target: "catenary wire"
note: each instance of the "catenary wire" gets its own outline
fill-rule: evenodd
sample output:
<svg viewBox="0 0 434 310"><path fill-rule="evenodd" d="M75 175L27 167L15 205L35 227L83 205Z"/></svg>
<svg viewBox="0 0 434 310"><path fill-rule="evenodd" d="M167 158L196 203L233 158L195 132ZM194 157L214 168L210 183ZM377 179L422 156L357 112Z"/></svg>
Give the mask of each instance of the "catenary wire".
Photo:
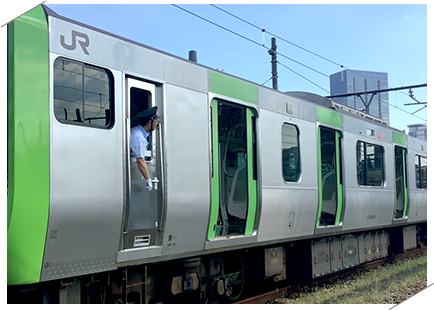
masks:
<svg viewBox="0 0 434 310"><path fill-rule="evenodd" d="M192 15L209 23L213 24L213 25L218 27L229 32L246 40L261 47L265 47L263 45L257 42L238 33L220 25L192 12L179 6L175 4L170 4L173 6Z"/></svg>
<svg viewBox="0 0 434 310"><path fill-rule="evenodd" d="M254 44L267 49L268 51L270 48L253 40L242 35L238 33L220 25L207 19L203 17L179 6L174 4L171 5L186 12L196 17L214 25L220 28L240 37ZM328 78L329 77L328 75L317 70L300 62L281 53L277 52L276 54L287 59L292 61L321 75ZM330 92L325 90L326 94ZM311 80L304 78L308 81L310 81ZM296 71L290 70L294 72ZM318 85L316 84L314 83L314 85ZM297 75L301 76L300 74ZM323 89L324 91L324 88L320 88Z"/></svg>
<svg viewBox="0 0 434 310"><path fill-rule="evenodd" d="M263 83L261 84L262 86L272 79L274 77L271 77Z"/></svg>
<svg viewBox="0 0 434 310"><path fill-rule="evenodd" d="M327 58L320 55L300 46L281 37L268 31L245 20L213 4L209 4L213 7L223 12L252 26L253 27L258 29L283 41L294 46L307 52L323 59L333 64L337 65L341 67L345 67Z"/></svg>
<svg viewBox="0 0 434 310"><path fill-rule="evenodd" d="M356 74L373 81L377 81L371 78L364 75L357 71L352 70L348 68L343 65L336 62L318 54L312 51L294 43L284 38L266 30L244 19L217 6L213 4L209 4L213 7L239 20L253 27L279 39L282 41L294 46L302 50L318 57L331 63L347 70L355 74ZM409 95L401 91L397 91L405 95ZM384 85L383 83L380 83L384 86L388 87L388 85Z"/></svg>
<svg viewBox="0 0 434 310"><path fill-rule="evenodd" d="M190 11L179 6L174 4L171 5L175 7L200 19L205 21L217 27L227 31L252 43L259 46L268 49L270 48L253 40L234 31L222 26L203 17ZM312 70L326 77L330 77L329 76L321 72L299 62L281 53L276 53L279 55L292 61L296 62L296 63ZM409 112L382 100L380 101L399 110L412 116L420 119L426 121L426 120L420 117L413 115ZM321 89L326 91L326 93L330 93L330 92L319 86L308 79L297 73L293 70L288 68L289 67L283 66L285 67L316 86L321 88ZM344 68L345 68L343 65L338 65ZM255 26L255 28L260 29L259 27ZM318 57L325 58L319 55L318 55ZM243 20L243 21L248 23L247 21ZM346 68L347 70L352 71L350 70ZM233 16L233 14L229 14ZM270 34L272 33L266 32ZM314 54L316 53L310 52ZM336 64L338 63L332 62ZM241 18L236 17L239 19Z"/></svg>
<svg viewBox="0 0 434 310"><path fill-rule="evenodd" d="M310 80L303 76L287 66L282 63L278 61L277 63L288 70L289 70L300 77L304 79L313 84L319 88L325 91L325 92L329 92L327 90Z"/></svg>
<svg viewBox="0 0 434 310"><path fill-rule="evenodd" d="M289 41L284 38L266 30L244 19L217 6L213 4L209 4L213 7L239 20L253 27L279 39L282 41L294 46L302 50L318 57L331 63L347 70L353 73L372 81L377 81L373 79L364 75L357 71L352 70L348 68L343 65L336 62L318 54L301 46ZM407 96L405 92L399 90L397 91ZM283 54L279 54L283 57L290 59ZM380 82L381 85L388 87L388 85L383 85L385 84ZM382 100L381 100L382 103L390 104ZM314 70L318 73L324 75L324 74L318 71ZM417 112L422 109L410 114L412 115ZM291 59L290 60L297 62L295 60ZM350 86L352 85L347 85Z"/></svg>

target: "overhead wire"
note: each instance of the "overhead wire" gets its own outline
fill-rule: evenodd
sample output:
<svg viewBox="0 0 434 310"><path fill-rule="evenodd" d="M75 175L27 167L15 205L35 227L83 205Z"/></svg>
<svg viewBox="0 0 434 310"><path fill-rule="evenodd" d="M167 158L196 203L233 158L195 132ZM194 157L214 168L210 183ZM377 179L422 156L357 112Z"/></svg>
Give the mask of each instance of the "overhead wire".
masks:
<svg viewBox="0 0 434 310"><path fill-rule="evenodd" d="M171 5L175 7L200 19L229 32L248 41L266 49L269 50L270 48L251 39L236 32L207 19L186 9L174 4ZM277 56L278 55L294 62L302 66L311 70L328 78L328 75L325 74L315 69L300 62L281 53L277 52ZM302 76L293 70L286 66L283 66L286 68L300 76ZM314 84L312 85L318 86L318 84L314 83L308 79L304 77L302 77L306 80L312 83ZM319 87L327 93L329 93L330 92L324 89L325 88ZM264 84L269 81L267 80L263 85Z"/></svg>
<svg viewBox="0 0 434 310"><path fill-rule="evenodd" d="M250 25L255 28L260 30L281 40L296 47L316 56L321 58L333 64L337 65L341 67L345 67L327 58L320 55L300 46L281 37L268 31L245 20L225 10L213 4L209 4L213 7L229 15Z"/></svg>
<svg viewBox="0 0 434 310"><path fill-rule="evenodd" d="M220 25L205 18L190 11L175 4L170 4L173 6L192 15L209 23L213 24L213 25L218 27L229 32L246 40L261 47L265 47L264 46L257 42L238 33Z"/></svg>
<svg viewBox="0 0 434 310"><path fill-rule="evenodd" d="M319 88L325 91L325 92L329 92L327 90L310 80L293 70L282 63L278 61L277 63L283 67L289 70L300 77L304 79L313 84Z"/></svg>
<svg viewBox="0 0 434 310"><path fill-rule="evenodd" d="M377 81L373 79L364 75L357 71L349 69L342 64L340 64L332 60L312 51L292 42L278 35L268 31L267 30L256 25L236 15L213 4L209 5L239 20L257 29L281 40L282 41L294 46L302 50L320 58L340 67L345 69L351 72L359 75L373 81ZM405 95L409 95L401 91L397 91ZM388 85L385 85L380 82L382 85L388 87ZM284 55L281 56L285 57Z"/></svg>
<svg viewBox="0 0 434 310"><path fill-rule="evenodd" d="M274 77L271 77L263 83L261 84L262 86L272 79Z"/></svg>
<svg viewBox="0 0 434 310"><path fill-rule="evenodd" d="M268 31L263 28L256 25L236 15L213 4L209 5L241 21L259 30L264 33L266 33L281 40L282 41L294 46L302 50L318 57L331 63L347 70L353 73L375 82L377 81L360 73L360 72L352 70L348 68L341 64L329 59L301 46L294 43L278 35ZM283 54L277 52L277 54L283 57L291 60L318 73L327 77L330 77L321 72L311 68L292 59ZM311 83L315 85L325 91L325 89L289 68L283 65L285 68L290 70L294 73L307 80ZM423 109L423 107L415 112L411 113L401 109L400 110L405 112L413 116L417 117L417 116L413 115ZM390 105L390 103L380 99L381 102ZM403 94L406 95L409 95L399 90L397 91ZM389 86L384 84L380 82L380 86L381 84L387 87ZM419 117L417 118L427 121L424 119ZM397 107L392 105L393 107ZM330 92L326 91L328 93Z"/></svg>
<svg viewBox="0 0 434 310"><path fill-rule="evenodd" d="M287 43L295 46L303 50L323 59L349 71L353 71L340 64L300 46L283 38L265 30L265 29L257 26L215 5L209 4L213 7L248 24L253 27L274 36ZM217 27L229 32L250 42L258 46L265 48L269 51L269 47L265 46L265 44L261 44L228 28L222 26L188 10L177 5L173 4L171 5L175 7L198 18L207 22ZM293 59L281 53L276 54L309 69L328 78L329 76L319 71ZM294 73L321 89L327 93L331 93L322 87L308 79L303 76L282 63L278 62L280 65ZM384 103L395 108L412 116L420 119L426 121L426 120L396 106L384 101L379 99ZM270 79L262 84L263 85L269 81ZM361 75L357 72L354 73Z"/></svg>

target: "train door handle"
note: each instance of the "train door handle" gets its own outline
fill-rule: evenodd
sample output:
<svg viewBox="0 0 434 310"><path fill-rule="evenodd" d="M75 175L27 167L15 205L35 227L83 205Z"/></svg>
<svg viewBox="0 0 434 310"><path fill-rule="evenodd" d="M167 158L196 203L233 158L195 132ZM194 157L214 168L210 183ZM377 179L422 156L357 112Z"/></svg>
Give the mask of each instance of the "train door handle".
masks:
<svg viewBox="0 0 434 310"><path fill-rule="evenodd" d="M154 186L155 190L158 190L158 185L159 181L155 176L153 180L150 181L153 183L153 188Z"/></svg>

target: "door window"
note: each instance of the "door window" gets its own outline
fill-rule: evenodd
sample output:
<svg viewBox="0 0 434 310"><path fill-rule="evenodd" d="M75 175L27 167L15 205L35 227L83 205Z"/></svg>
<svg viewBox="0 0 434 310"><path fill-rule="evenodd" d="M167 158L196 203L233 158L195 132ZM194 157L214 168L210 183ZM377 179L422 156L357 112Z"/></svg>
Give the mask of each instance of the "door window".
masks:
<svg viewBox="0 0 434 310"><path fill-rule="evenodd" d="M294 125L284 123L282 126L282 169L283 177L286 182L298 182L300 175L300 170L299 147L299 135L298 128Z"/></svg>
<svg viewBox="0 0 434 310"><path fill-rule="evenodd" d="M136 115L152 106L152 93L148 90L143 89L136 87L130 87L130 109L131 129L139 124ZM148 137L148 149L146 152L145 160L147 161L151 160L152 156L152 145L153 147L152 139L153 135L151 133Z"/></svg>

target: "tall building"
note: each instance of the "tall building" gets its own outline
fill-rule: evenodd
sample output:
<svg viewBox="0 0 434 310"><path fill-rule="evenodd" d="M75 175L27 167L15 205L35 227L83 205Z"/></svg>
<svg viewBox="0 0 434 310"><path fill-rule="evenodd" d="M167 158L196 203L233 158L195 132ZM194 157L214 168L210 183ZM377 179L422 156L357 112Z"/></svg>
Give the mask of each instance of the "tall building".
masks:
<svg viewBox="0 0 434 310"><path fill-rule="evenodd" d="M409 130L408 134L417 138L427 141L427 125L426 123L424 124L417 124L409 125L407 126Z"/></svg>
<svg viewBox="0 0 434 310"><path fill-rule="evenodd" d="M388 77L387 73L366 71L346 70L330 75L330 89L331 95L335 95L347 93L352 93L384 89L388 89ZM366 112L369 114L382 119L388 124L390 124L389 113L389 103L388 92L374 94L363 94L361 97L355 96L332 98L332 100L355 109ZM365 105L370 102L367 112Z"/></svg>

